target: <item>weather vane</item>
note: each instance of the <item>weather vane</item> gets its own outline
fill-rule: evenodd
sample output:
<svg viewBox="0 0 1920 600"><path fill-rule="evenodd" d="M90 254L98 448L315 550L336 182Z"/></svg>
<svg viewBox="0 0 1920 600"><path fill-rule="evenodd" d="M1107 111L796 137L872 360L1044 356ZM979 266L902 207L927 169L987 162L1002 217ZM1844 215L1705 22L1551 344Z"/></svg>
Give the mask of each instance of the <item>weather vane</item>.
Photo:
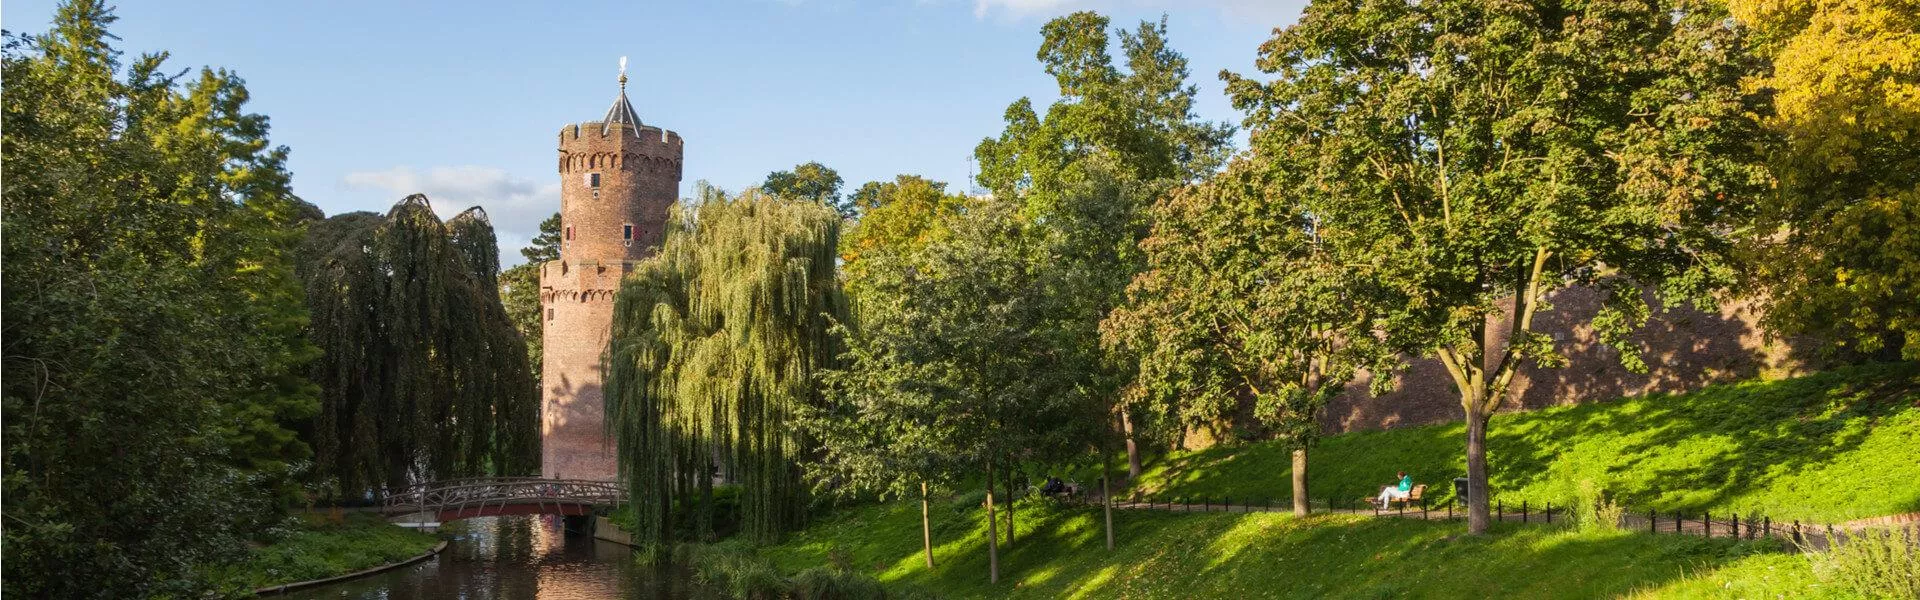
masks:
<svg viewBox="0 0 1920 600"><path fill-rule="evenodd" d="M623 90L627 82L626 68L627 64L627 56L621 56L619 62L619 68L620 72L618 80L621 87Z"/></svg>

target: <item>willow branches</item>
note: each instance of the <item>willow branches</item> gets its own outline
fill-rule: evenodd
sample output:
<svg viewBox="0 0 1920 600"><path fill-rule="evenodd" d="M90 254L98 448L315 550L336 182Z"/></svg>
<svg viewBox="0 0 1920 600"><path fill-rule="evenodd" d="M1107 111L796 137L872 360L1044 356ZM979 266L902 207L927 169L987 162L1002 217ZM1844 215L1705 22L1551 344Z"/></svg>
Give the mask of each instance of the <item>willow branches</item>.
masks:
<svg viewBox="0 0 1920 600"><path fill-rule="evenodd" d="M528 474L538 469L538 397L526 359L526 346L503 309L495 280L498 263L495 236L484 212L475 207L442 224L423 195L413 194L382 216L350 212L313 225L303 246L301 269L312 314L311 334L325 355L313 364L313 379L323 387L321 410L309 427L320 474L336 479L341 490L350 494L383 484L390 488L435 478L491 474Z"/></svg>
<svg viewBox="0 0 1920 600"><path fill-rule="evenodd" d="M840 353L830 325L846 318L846 304L837 279L835 257L840 221L834 210L814 202L786 200L750 191L735 197L713 191L670 219L667 241L659 253L638 265L618 293L607 365L607 423L617 447L621 475L636 506L640 539L663 542L685 536L704 537L713 532L712 487L714 473L721 468L741 482L741 528L754 539L771 541L802 522L807 498L799 463L811 446L797 422L801 408L819 403L815 376Z"/></svg>

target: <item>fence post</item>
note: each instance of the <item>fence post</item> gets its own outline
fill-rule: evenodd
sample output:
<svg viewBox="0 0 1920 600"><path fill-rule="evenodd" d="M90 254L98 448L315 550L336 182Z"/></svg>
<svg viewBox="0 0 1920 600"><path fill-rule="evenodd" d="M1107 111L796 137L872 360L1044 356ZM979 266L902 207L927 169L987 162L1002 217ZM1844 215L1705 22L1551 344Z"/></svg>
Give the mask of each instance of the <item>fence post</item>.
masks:
<svg viewBox="0 0 1920 600"><path fill-rule="evenodd" d="M1651 509L1649 511L1649 523L1650 525L1649 530L1650 534L1657 534L1657 510Z"/></svg>
<svg viewBox="0 0 1920 600"><path fill-rule="evenodd" d="M1455 502L1454 500L1450 500L1447 506L1447 519L1450 520L1453 518L1453 509Z"/></svg>
<svg viewBox="0 0 1920 600"><path fill-rule="evenodd" d="M1703 511L1703 529L1704 537L1710 538L1712 537L1711 530L1711 513L1709 512Z"/></svg>
<svg viewBox="0 0 1920 600"><path fill-rule="evenodd" d="M1552 517L1553 509L1552 511L1551 501L1547 502L1544 510L1545 520L1546 523L1551 524L1552 522Z"/></svg>
<svg viewBox="0 0 1920 600"><path fill-rule="evenodd" d="M1427 499L1423 496L1422 501L1422 520L1428 520L1428 516L1429 504Z"/></svg>
<svg viewBox="0 0 1920 600"><path fill-rule="evenodd" d="M1763 517L1762 533L1762 537L1769 538L1771 537L1771 525L1770 516Z"/></svg>
<svg viewBox="0 0 1920 600"><path fill-rule="evenodd" d="M1796 545L1797 546L1801 544L1803 540L1800 523L1797 519L1793 521L1791 532L1791 538Z"/></svg>
<svg viewBox="0 0 1920 600"><path fill-rule="evenodd" d="M1529 522L1528 501L1523 500L1522 511L1521 511L1523 523Z"/></svg>
<svg viewBox="0 0 1920 600"><path fill-rule="evenodd" d="M1740 522L1738 513L1737 512L1732 515L1731 527L1732 531L1732 538L1737 540L1740 539Z"/></svg>
<svg viewBox="0 0 1920 600"><path fill-rule="evenodd" d="M1503 502L1496 502L1496 521L1504 521L1504 507Z"/></svg>

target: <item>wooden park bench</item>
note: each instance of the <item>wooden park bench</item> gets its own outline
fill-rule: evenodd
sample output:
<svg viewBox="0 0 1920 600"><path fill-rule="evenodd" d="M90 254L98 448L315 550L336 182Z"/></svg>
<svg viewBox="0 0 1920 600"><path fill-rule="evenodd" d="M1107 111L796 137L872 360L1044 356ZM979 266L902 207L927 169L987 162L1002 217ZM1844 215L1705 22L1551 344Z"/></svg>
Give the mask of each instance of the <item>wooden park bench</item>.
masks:
<svg viewBox="0 0 1920 600"><path fill-rule="evenodd" d="M1427 484L1417 484L1411 488L1407 497L1391 499L1387 505L1377 507L1382 510L1392 508L1394 502L1399 502L1403 506L1412 506L1421 501ZM1369 497L1364 500L1371 505L1378 497Z"/></svg>

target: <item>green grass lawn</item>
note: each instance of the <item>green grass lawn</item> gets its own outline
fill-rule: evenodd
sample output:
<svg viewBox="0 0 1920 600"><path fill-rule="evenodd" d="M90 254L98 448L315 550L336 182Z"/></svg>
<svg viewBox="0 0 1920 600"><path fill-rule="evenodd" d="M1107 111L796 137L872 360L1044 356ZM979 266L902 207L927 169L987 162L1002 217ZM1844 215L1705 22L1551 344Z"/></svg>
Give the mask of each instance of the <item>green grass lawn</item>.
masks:
<svg viewBox="0 0 1920 600"><path fill-rule="evenodd" d="M1538 525L1498 524L1488 537L1465 536L1463 523L1350 516L1116 511L1118 548L1107 552L1098 509L1065 508L1035 497L1020 501L1017 540L1001 554L1002 581L990 585L979 493L966 493L934 504L935 569L922 564L918 503L850 506L831 512L785 542L754 551L777 571L790 574L830 566L873 577L892 590L958 597L1240 598L1255 597L1398 598L1852 598L1817 579L1806 557L1781 552L1779 544ZM1835 521L1920 510L1920 364L1863 365L1796 379L1717 386L1685 395L1659 395L1495 417L1489 440L1496 500L1561 505L1599 490L1616 503L1640 510L1765 514L1777 520ZM1451 499L1446 481L1463 470L1463 426L1443 425L1329 436L1311 456L1315 497L1369 495L1401 468L1432 484L1435 501ZM1252 444L1164 456L1152 461L1139 486L1158 495L1286 501L1290 476L1287 452L1274 444Z"/></svg>
<svg viewBox="0 0 1920 600"><path fill-rule="evenodd" d="M926 569L921 556L918 504L902 503L842 510L776 546L759 550L782 571L790 572L842 562L896 590L927 592L955 598L1032 598L1596 598L1635 595L1645 598L1802 597L1821 591L1803 557L1775 552L1777 545L1503 523L1486 537L1464 536L1464 523L1332 515L1299 519L1286 514L1172 513L1153 511L1116 511L1117 549L1106 551L1098 509L1056 508L1046 501L1022 501L1017 540L1001 554L1002 581L988 584L984 529L978 507L945 502L934 507L935 569ZM1724 588L1723 574L1734 574L1744 587Z"/></svg>
<svg viewBox="0 0 1920 600"><path fill-rule="evenodd" d="M1604 492L1615 502L1634 510L1762 514L1778 521L1796 519L1830 522L1920 510L1920 364L1893 363L1857 366L1794 379L1728 384L1679 395L1661 394L1493 417L1488 444L1493 498L1508 505L1564 505L1580 496L1583 484ZM1310 454L1309 483L1313 498L1334 497L1345 503L1373 493L1402 469L1430 486L1428 496L1437 503L1452 498L1451 479L1464 473L1464 424L1447 424L1329 436ZM1152 458L1137 485L1143 492L1165 497L1272 498L1281 505L1290 497L1290 456L1276 444L1255 443Z"/></svg>
<svg viewBox="0 0 1920 600"><path fill-rule="evenodd" d="M344 514L342 522L334 522L324 514L306 513L299 516L299 527L272 543L250 549L245 563L219 566L209 569L210 575L230 597L246 597L256 588L336 576L417 556L429 550L440 541L437 536L390 524L377 514L353 512Z"/></svg>

